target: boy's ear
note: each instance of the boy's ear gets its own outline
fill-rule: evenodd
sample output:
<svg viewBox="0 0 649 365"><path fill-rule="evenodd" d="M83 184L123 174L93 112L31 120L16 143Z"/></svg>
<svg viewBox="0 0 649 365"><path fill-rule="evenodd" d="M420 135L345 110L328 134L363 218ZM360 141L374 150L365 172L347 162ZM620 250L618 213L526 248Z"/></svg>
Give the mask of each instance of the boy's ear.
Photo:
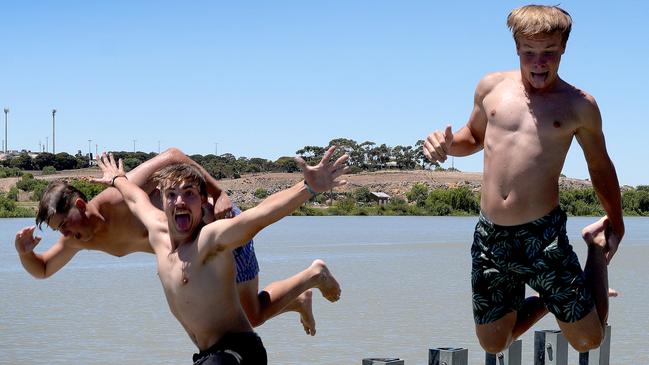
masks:
<svg viewBox="0 0 649 365"><path fill-rule="evenodd" d="M76 208L80 211L85 211L87 203L82 199L80 198L76 198L74 204Z"/></svg>

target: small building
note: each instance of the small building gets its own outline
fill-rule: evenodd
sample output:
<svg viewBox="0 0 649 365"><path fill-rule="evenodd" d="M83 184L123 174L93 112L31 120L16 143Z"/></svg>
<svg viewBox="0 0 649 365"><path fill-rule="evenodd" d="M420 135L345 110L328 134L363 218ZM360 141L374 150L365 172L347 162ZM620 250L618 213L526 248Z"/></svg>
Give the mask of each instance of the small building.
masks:
<svg viewBox="0 0 649 365"><path fill-rule="evenodd" d="M387 204L390 198L391 197L387 194L383 192L371 192L372 199L377 201L379 205L383 205Z"/></svg>

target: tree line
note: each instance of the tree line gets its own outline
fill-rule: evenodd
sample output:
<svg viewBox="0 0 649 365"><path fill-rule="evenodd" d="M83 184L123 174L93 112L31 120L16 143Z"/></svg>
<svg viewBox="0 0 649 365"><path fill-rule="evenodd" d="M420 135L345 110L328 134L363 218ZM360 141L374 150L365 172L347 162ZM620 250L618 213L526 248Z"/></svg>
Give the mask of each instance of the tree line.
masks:
<svg viewBox="0 0 649 365"><path fill-rule="evenodd" d="M352 173L363 171L376 171L390 168L404 170L437 168L441 169L438 163L430 163L423 154L423 140L417 141L414 146L406 146L398 145L394 147L369 141L359 143L351 139L337 138L330 141L327 146L305 146L297 150L295 154L301 156L309 163L317 163L326 150L333 145L338 146L334 159L346 153L350 156L348 162L352 169ZM188 156L201 165L212 175L216 178L237 178L246 173L265 172L295 172L299 169L292 156L281 157L274 161L258 157L238 157L228 153L217 156L213 154L203 155L197 154ZM41 171L46 168L57 171L75 169L86 168L90 166L92 157L79 151L74 155L64 152L54 154L46 152L40 153L33 157L25 151L17 155L0 162L2 166L19 170ZM122 158L126 169L131 169L156 155L156 153L118 151L113 153L116 158Z"/></svg>

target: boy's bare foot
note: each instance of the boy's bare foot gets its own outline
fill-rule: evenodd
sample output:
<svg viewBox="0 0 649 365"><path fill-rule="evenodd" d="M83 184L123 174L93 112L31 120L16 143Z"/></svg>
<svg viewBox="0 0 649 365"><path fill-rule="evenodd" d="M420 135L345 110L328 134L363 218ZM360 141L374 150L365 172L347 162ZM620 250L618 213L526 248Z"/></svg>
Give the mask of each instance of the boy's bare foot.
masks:
<svg viewBox="0 0 649 365"><path fill-rule="evenodd" d="M589 225L582 229L582 237L589 246L593 245L605 249L607 241L606 233L609 226L609 222L608 217L604 217L595 222Z"/></svg>
<svg viewBox="0 0 649 365"><path fill-rule="evenodd" d="M324 261L317 259L311 264L311 268L315 271L316 275L314 275L317 284L315 285L321 292L324 297L331 302L334 302L340 299L341 293L341 289L339 283L335 279L327 267Z"/></svg>
<svg viewBox="0 0 649 365"><path fill-rule="evenodd" d="M296 299L298 307L297 310L300 315L300 321L304 328L306 334L313 336L316 334L316 325L312 309L312 291L309 289L303 293Z"/></svg>

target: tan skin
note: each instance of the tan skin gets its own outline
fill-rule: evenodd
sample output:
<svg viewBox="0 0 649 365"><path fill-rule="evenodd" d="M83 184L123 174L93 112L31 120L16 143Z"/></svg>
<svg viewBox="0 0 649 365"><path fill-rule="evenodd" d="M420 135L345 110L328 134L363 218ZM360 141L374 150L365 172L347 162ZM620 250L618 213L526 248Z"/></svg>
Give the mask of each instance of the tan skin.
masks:
<svg viewBox="0 0 649 365"><path fill-rule="evenodd" d="M132 213L142 221L149 233L149 240L156 256L159 276L171 311L200 350L206 350L227 333L236 332L251 332L252 328L240 304L235 284L235 267L232 250L246 243L260 230L287 215L306 201L311 196L302 182L288 189L272 195L257 206L231 219L216 221L207 225L202 224L202 206L205 202L194 183L186 181L163 186L162 190L163 212L154 206L145 192L125 178L117 178L114 185L123 195L125 201ZM326 191L346 183L335 179L349 170L344 166L347 156L342 157L332 164L326 162L333 152L333 147L327 153L321 163L316 166L308 166L301 161L305 178L314 191ZM121 161L117 165L113 158L104 155L99 163L105 175L98 181L107 184L116 176L122 175ZM338 298L340 294L338 285L329 287L326 295Z"/></svg>
<svg viewBox="0 0 649 365"><path fill-rule="evenodd" d="M67 264L79 251L84 249L101 251L119 257L136 252L154 253L149 243L147 230L139 220L135 219L125 203L121 194L115 188L108 188L88 202L81 199L76 200L73 208L66 214L55 214L47 223L52 229L60 231L62 235L50 248L40 254L34 251L42 238L34 236L35 227L25 227L16 234L15 246L22 264L27 271L36 278L48 278ZM306 334L314 335L316 331L311 305L312 294L310 288L328 288L334 280L323 260L315 260L310 266L301 272L287 279L271 283L259 294L259 277L237 284L241 303L251 323L256 327L276 315L288 311L299 312ZM161 200L148 180L154 172L173 163L194 163L180 151L173 148L146 162L126 174L129 180L155 195L156 200ZM217 197L214 209L215 216L221 218L228 214L232 206L226 194L222 194L215 180L205 173L209 195Z"/></svg>
<svg viewBox="0 0 649 365"><path fill-rule="evenodd" d="M517 39L517 51L520 61L520 70L487 74L478 84L474 98L474 106L467 124L454 134L450 125L443 131L435 131L428 136L424 144L424 154L432 161L445 161L448 156L466 156L484 149L484 164L481 203L483 214L498 225L516 225L532 221L546 215L559 204L558 180L570 145L574 136L582 148L594 188L609 218L594 223L600 227L606 226L608 235L603 247L588 239L589 251L585 272L596 298L596 307L583 319L574 323L558 323L572 346L581 351L598 346L601 341L608 308L606 266L616 252L624 233L619 185L614 167L607 153L602 130L600 112L593 97L562 80L558 75L559 64L565 49L560 33L553 33ZM519 313L513 312L494 322L476 326L477 335L484 348L492 353L501 351L548 312L537 298L529 298Z"/></svg>

